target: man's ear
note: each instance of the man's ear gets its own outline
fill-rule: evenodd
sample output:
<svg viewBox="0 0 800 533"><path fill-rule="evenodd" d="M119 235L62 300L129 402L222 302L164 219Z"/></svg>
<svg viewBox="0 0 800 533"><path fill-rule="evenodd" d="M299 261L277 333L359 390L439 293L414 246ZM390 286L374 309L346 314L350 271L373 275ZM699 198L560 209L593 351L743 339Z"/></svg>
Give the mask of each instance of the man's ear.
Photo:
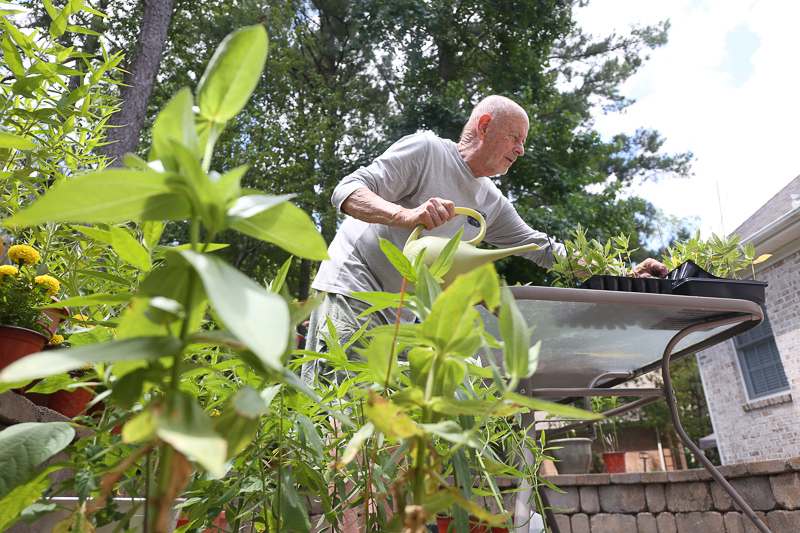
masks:
<svg viewBox="0 0 800 533"><path fill-rule="evenodd" d="M477 135L480 140L485 140L486 135L488 131L489 125L491 121L491 117L487 114L483 114L479 119L477 125Z"/></svg>

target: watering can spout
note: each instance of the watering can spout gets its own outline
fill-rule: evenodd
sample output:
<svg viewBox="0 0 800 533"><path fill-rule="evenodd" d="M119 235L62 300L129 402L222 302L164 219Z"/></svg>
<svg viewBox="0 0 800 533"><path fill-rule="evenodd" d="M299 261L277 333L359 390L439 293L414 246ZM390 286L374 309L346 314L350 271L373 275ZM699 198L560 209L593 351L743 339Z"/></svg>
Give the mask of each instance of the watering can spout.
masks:
<svg viewBox="0 0 800 533"><path fill-rule="evenodd" d="M455 207L456 214L465 214L473 217L480 223L481 231L477 237L468 241L461 241L458 245L455 252L450 270L442 277L444 281L441 287L446 288L459 275L464 274L483 265L511 255L539 249L538 245L532 244L509 248L493 250L478 249L475 245L482 241L486 231L486 224L482 215L471 209L460 207ZM424 261L429 268L441 254L449 239L439 237L429 236L417 238L425 226L419 225L411 234L404 247L403 252L406 257L413 262L424 248L425 252Z"/></svg>

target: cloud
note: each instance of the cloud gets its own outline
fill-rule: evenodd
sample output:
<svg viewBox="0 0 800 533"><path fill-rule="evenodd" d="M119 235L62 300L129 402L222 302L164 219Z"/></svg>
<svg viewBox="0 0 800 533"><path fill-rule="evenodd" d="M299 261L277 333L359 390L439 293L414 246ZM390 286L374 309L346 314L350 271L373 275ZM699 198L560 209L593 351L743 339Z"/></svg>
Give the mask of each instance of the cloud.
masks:
<svg viewBox="0 0 800 533"><path fill-rule="evenodd" d="M670 18L669 44L652 52L650 62L623 87L622 93L638 99L623 115L597 115L596 127L605 137L621 132L631 133L641 126L656 128L666 138L665 149L669 152L693 151L697 158L694 164L695 176L689 180L669 179L657 184L644 184L636 191L667 213L682 217L699 216L702 232L729 233L800 173L800 160L795 156L800 146L800 104L797 97L800 75L795 65L799 49L792 26L800 17L800 3L781 3L779 12L775 3L747 0L719 0L660 2L641 2L624 0L592 0L589 6L575 12L581 27L599 36L615 31L623 32L633 23L652 24Z"/></svg>

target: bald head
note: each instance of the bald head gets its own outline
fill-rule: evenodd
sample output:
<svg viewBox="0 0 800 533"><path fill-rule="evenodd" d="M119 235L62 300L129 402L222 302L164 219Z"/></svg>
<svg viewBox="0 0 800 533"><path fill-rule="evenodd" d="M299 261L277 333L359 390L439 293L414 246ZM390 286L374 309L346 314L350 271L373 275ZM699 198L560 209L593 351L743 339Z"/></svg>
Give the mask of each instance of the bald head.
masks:
<svg viewBox="0 0 800 533"><path fill-rule="evenodd" d="M479 102L473 110L469 119L462 132L460 143L468 144L475 140L479 121L482 116L487 115L499 123L505 123L510 120L524 116L525 120L528 120L527 114L522 107L512 100L506 97L498 95L490 95Z"/></svg>

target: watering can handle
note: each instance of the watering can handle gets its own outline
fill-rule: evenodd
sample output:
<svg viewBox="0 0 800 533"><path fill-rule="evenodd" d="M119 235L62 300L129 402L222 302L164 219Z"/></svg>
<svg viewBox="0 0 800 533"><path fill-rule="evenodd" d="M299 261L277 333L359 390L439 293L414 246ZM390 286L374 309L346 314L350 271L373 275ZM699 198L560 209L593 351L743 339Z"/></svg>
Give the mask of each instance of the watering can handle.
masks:
<svg viewBox="0 0 800 533"><path fill-rule="evenodd" d="M486 231L486 223L484 217L478 212L472 209L463 207L455 207L455 214L462 214L470 216L474 218L479 222L481 229L479 235L475 238L467 242L467 244L476 245L481 242L485 235ZM425 225L418 225L413 231L406 242L406 246L418 237L421 231L425 229Z"/></svg>

